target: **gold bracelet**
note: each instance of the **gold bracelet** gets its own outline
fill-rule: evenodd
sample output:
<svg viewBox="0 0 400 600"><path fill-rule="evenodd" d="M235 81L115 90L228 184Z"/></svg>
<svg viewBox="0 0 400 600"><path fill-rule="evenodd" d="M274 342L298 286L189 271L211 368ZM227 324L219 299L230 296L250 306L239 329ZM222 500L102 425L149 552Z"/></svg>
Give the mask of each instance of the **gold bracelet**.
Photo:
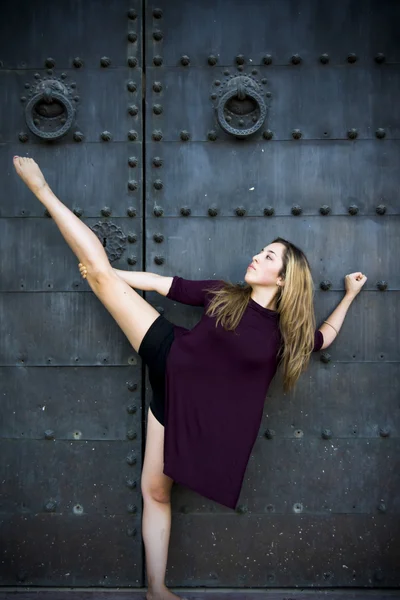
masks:
<svg viewBox="0 0 400 600"><path fill-rule="evenodd" d="M322 322L326 323L332 327L335 331L338 336L338 332L334 326L332 325L327 321L324 321Z"/></svg>

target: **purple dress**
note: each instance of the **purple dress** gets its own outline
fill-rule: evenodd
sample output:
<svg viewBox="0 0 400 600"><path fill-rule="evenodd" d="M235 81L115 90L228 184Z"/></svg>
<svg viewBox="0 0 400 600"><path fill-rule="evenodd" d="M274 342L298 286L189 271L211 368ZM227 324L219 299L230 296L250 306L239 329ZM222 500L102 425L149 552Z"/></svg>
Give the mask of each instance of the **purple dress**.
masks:
<svg viewBox="0 0 400 600"><path fill-rule="evenodd" d="M269 385L277 369L277 355L281 342L278 312L263 307L251 299L235 332L224 330L220 323L215 327L216 319L203 314L201 320L191 330L175 325L174 330L175 337L168 355L166 367L164 454L164 473L176 482L185 486L208 498L232 509L236 508L249 458L260 428L264 404ZM203 288L220 287L223 282L216 280L189 280L175 276L167 298L190 305L207 307L213 295L205 293ZM322 331L316 330L314 351L319 350L323 344Z"/></svg>

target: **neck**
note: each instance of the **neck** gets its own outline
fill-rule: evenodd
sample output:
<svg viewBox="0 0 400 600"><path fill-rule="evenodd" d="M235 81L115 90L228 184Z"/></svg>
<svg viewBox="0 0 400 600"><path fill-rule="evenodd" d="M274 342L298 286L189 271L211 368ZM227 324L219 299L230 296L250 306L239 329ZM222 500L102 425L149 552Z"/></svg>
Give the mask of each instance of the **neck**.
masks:
<svg viewBox="0 0 400 600"><path fill-rule="evenodd" d="M277 291L276 287L264 287L260 288L258 287L254 287L250 297L256 302L265 308L272 310L276 310L276 297Z"/></svg>

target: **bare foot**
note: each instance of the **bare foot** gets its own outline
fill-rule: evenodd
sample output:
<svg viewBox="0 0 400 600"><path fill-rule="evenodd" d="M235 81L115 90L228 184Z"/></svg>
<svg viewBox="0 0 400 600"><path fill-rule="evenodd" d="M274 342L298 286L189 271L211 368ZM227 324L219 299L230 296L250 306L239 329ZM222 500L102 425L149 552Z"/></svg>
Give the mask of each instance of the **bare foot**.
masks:
<svg viewBox="0 0 400 600"><path fill-rule="evenodd" d="M15 156L13 159L14 166L17 172L17 173L26 184L33 193L35 193L47 184L43 175L39 167L36 162L32 159L23 157Z"/></svg>
<svg viewBox="0 0 400 600"><path fill-rule="evenodd" d="M166 588L164 590L157 592L153 592L147 591L146 596L146 600L187 600L187 599L176 595L171 592Z"/></svg>

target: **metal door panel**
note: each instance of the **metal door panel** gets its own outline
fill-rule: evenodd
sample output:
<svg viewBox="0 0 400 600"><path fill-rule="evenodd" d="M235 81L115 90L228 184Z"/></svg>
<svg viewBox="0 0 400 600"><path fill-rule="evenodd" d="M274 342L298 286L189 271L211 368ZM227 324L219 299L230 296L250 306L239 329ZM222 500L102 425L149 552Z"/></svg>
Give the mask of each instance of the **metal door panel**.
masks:
<svg viewBox="0 0 400 600"><path fill-rule="evenodd" d="M216 588L231 586L240 588L257 587L335 587L352 587L356 586L372 588L398 587L400 582L398 567L398 541L400 533L400 522L397 515L389 524L383 515L278 515L272 520L271 515L249 514L218 514L217 519L210 513L203 515L182 514L174 516L175 525L171 533L168 583L172 586L203 586ZM212 518L212 526L207 525Z"/></svg>
<svg viewBox="0 0 400 600"><path fill-rule="evenodd" d="M267 152L272 144L263 138L263 130L272 130L274 140L290 140L294 129L300 129L302 140L347 140L347 131L355 126L358 140L373 139L378 128L385 129L385 140L400 137L400 108L393 105L393 97L400 96L400 71L397 65L392 66L389 78L381 65L359 67L355 70L340 65L333 67L319 64L293 70L279 66L258 66L255 74L250 68L243 72L257 81L267 107L267 116L262 128L243 145L254 152L255 142L260 141ZM225 75L226 68L222 66L207 69L185 68L162 68L162 75L156 67L149 68L147 82L147 119L150 125L147 131L147 141L151 141L153 130L162 130L163 141L180 141L180 131L188 130L193 141L206 141L209 130L215 130L218 136L217 141L208 142L209 145L218 145L222 142L231 141L231 136L219 127L214 108L220 96L225 93L225 85L233 76L241 74L232 69ZM153 84L161 79L162 91L154 91ZM163 107L161 114L154 114L155 105ZM214 92L219 97L214 100L210 97ZM227 150L220 147L220 154ZM315 161L320 157L311 155Z"/></svg>
<svg viewBox="0 0 400 600"><path fill-rule="evenodd" d="M400 9L398 4L390 0L382 4L379 0L366 0L361 3L348 0L341 1L339 10L337 5L315 0L305 2L288 0L254 0L250 3L235 1L228 4L222 1L204 0L200 3L174 2L160 0L156 5L162 9L162 19L155 19L152 15L152 5L148 3L146 15L148 23L153 25L153 29L163 31L163 38L156 42L150 32L146 39L147 65L152 63L153 53L163 55L163 66L179 66L181 55L189 55L191 67L208 67L208 56L213 55L218 58L217 65L231 65L238 55L243 55L250 65L259 65L267 53L272 55L274 64L289 65L293 54L299 51L304 60L315 64L315 57L328 51L333 64L344 63L350 51L362 55L371 51L385 52L390 63L399 62L400 52L398 45L396 24L400 18Z"/></svg>
<svg viewBox="0 0 400 600"><path fill-rule="evenodd" d="M34 5L24 0L15 0L4 8L2 34L0 38L0 58L5 69L37 69L45 66L45 60L50 56L54 59L56 68L66 69L71 66L74 58L79 57L83 60L83 65L75 68L98 68L102 57L107 56L112 60L108 69L126 65L127 54L141 55L141 2L137 0L97 0L93 1L81 0L64 0L51 6L46 0L35 0ZM130 42L127 37L128 30L137 33L137 42ZM137 17L133 18L134 13L127 13L131 9L135 11Z"/></svg>
<svg viewBox="0 0 400 600"><path fill-rule="evenodd" d="M68 514L24 514L2 515L0 522L0 538L7 540L7 548L0 551L2 566L2 585L35 586L45 586L80 587L83 580L87 586L99 587L120 586L140 587L142 567L142 546L139 535L140 520L138 516L103 515L99 514L75 516L71 510Z"/></svg>
<svg viewBox="0 0 400 600"><path fill-rule="evenodd" d="M0 219L0 266L1 272L0 289L9 292L57 292L80 291L87 292L93 296L90 286L81 276L78 267L78 260L65 244L59 231L51 219L13 218L15 219ZM101 241L120 257L112 261L112 267L130 272L142 264L142 227L141 220L137 218L111 218L107 220L100 216L96 219L88 218L83 220L87 226L97 228L98 224L110 224L110 230L105 229L105 237ZM97 230L101 239L100 230ZM46 244L42 244L45 238Z"/></svg>
<svg viewBox="0 0 400 600"><path fill-rule="evenodd" d="M3 343L0 349L0 365L20 366L103 365L137 365L138 356L123 333L116 325L115 321L94 295L88 294L26 292L3 294L0 306L0 333Z"/></svg>
<svg viewBox="0 0 400 600"><path fill-rule="evenodd" d="M135 208L136 217L130 217L137 232L142 231L139 218L142 213L141 204L142 177L141 156L141 143L132 142L127 144L114 144L112 147L106 143L95 143L88 145L68 144L53 149L50 155L45 146L36 145L33 157L43 169L44 174L55 194L71 209L81 208L83 217L103 217L101 210L105 207L111 208L111 221L116 217L126 217L129 207ZM16 154L24 155L20 145L0 145L0 166L7 175L3 180L3 195L0 210L1 217L34 217L43 216L45 209L28 188L22 185L18 177L10 168L10 157ZM129 167L129 157L139 159L136 167ZM135 181L137 190L129 190L129 181ZM65 247L65 254L70 251Z"/></svg>
<svg viewBox="0 0 400 600"><path fill-rule="evenodd" d="M78 143L74 140L74 132L81 131L86 142L99 142L108 146L108 155L115 149L111 142L124 142L128 140L128 132L131 130L136 132L134 143L141 139L141 73L138 69L130 69L126 67L107 70L103 73L100 69L79 71L68 69L62 70L66 77L63 81L66 87L72 86L70 99L75 107L75 115L69 132L57 141L57 146L71 145L70 152L81 144L83 140ZM20 131L27 131L36 158L37 145L47 154L43 141L29 131L25 118L24 105L29 99L29 91L35 92L36 80L32 71L23 70L19 71L0 71L0 104L8 107L7 117L2 124L0 142L16 143ZM59 70L54 70L53 75L47 75L44 69L39 72L42 81L46 77L51 80L60 76ZM137 115L131 115L128 111L128 105L135 105L138 109ZM102 141L101 134L105 131L110 132L112 138L108 141ZM137 91L128 91L128 82L134 82ZM113 174L107 165L106 173L111 179ZM21 105L21 91L27 100ZM31 86L31 90L23 89L27 83ZM25 152L19 144L18 152ZM92 165L96 168L101 169L101 165ZM86 173L85 184L89 181ZM89 150L85 145L84 150Z"/></svg>
<svg viewBox="0 0 400 600"><path fill-rule="evenodd" d="M140 395L140 384L141 370L139 366L116 366L108 367L103 365L99 367L54 367L50 368L34 367L0 367L0 374L2 397L2 408L0 422L0 437L17 440L28 439L42 440L53 433L56 440L76 440L86 444L91 440L111 441L132 439L137 440L141 438L142 418L142 409ZM48 449L53 444L48 441Z"/></svg>
<svg viewBox="0 0 400 600"><path fill-rule="evenodd" d="M1 506L2 512L21 512L33 515L42 512L48 512L55 515L72 513L79 516L97 514L108 516L136 514L140 511L141 494L140 489L140 440L126 440L122 443L115 444L112 440L87 440L82 436L77 436L74 441L61 439L37 440L2 440L0 444L1 453L8 457L4 477ZM136 482L135 489L130 489L125 482L132 479ZM29 469L25 474L21 471L21 465L26 465Z"/></svg>
<svg viewBox="0 0 400 600"><path fill-rule="evenodd" d="M321 207L326 204L332 211L319 222L322 226L314 228L316 236L321 227L325 230L332 216L341 215L351 217L348 227L355 229L354 224L360 216L377 216L376 209L380 204L386 208L382 217L400 213L400 204L398 200L398 177L397 173L400 156L399 144L395 141L366 140L362 142L362 148L356 150L350 141L316 141L304 143L300 140L289 144L256 142L252 144L242 141L235 144L223 145L215 143L168 143L168 150L161 144L148 144L146 183L147 195L146 208L148 216L153 216L155 205L162 207L164 217L179 217L182 206L190 208L191 216L208 216L209 209L215 206L218 210L217 221L222 217L236 217L236 208L243 207L246 216L263 217L265 208L272 207L276 216L291 216L293 206L298 205L301 210L300 215L319 216ZM267 219L261 219L267 229L277 222ZM157 157L163 160L162 167L155 167L153 161ZM348 214L351 205L357 206L358 212L353 215ZM153 184L160 179L162 189L156 189Z"/></svg>

